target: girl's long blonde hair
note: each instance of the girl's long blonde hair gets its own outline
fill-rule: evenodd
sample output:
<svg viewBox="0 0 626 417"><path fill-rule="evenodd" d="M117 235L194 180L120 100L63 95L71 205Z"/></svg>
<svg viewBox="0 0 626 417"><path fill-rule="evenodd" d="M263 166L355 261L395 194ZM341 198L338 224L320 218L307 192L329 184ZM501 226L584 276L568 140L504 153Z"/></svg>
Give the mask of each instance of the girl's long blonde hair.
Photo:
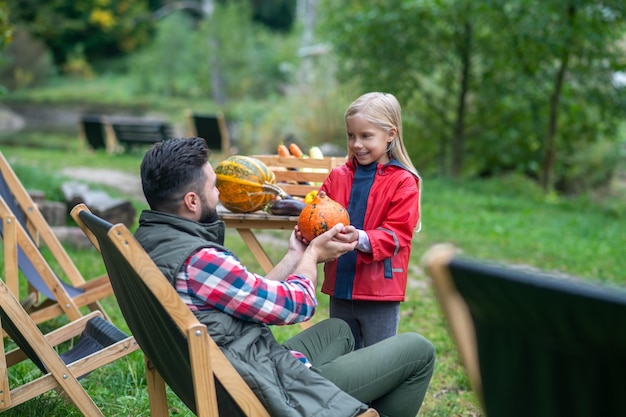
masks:
<svg viewBox="0 0 626 417"><path fill-rule="evenodd" d="M346 121L350 118L358 115L387 132L392 128L395 128L397 132L396 136L388 145L387 152L390 159L395 159L416 175L418 175L417 171L409 157L403 142L402 133L402 128L401 107L398 101L394 95L388 93L376 92L371 92L363 95L358 98L350 104L345 113L344 118ZM352 160L353 154L348 148L348 158Z"/></svg>
<svg viewBox="0 0 626 417"><path fill-rule="evenodd" d="M396 128L397 133L395 138L390 142L387 148L387 154L391 160L395 159L403 165L418 178L418 188L420 202L422 194L422 181L417 171L409 157L403 142L402 133L401 107L398 101L394 95L388 93L376 92L371 92L363 95L353 101L346 111L344 117L346 121L350 118L358 115L368 121L387 132L392 128ZM416 232L420 232L422 223L421 214L421 202L418 203L418 210L420 211L419 220L417 225ZM348 148L348 159L352 160L353 156L352 152Z"/></svg>

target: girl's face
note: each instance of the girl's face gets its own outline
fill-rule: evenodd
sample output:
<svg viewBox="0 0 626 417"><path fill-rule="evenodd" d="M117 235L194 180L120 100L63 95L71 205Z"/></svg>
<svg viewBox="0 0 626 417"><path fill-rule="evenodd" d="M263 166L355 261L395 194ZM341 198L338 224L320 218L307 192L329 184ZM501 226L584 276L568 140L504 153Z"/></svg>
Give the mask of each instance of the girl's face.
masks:
<svg viewBox="0 0 626 417"><path fill-rule="evenodd" d="M395 138L397 132L394 127L386 131L358 115L346 119L347 135L347 141L350 151L361 165L368 165L375 162L386 164L390 160L387 153L388 144Z"/></svg>

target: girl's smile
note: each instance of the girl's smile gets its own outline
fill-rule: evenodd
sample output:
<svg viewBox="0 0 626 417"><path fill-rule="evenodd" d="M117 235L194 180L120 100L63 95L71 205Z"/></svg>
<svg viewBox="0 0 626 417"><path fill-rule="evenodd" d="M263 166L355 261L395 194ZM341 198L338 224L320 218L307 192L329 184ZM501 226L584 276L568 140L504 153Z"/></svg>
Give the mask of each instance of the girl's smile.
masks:
<svg viewBox="0 0 626 417"><path fill-rule="evenodd" d="M395 138L396 132L395 128L386 131L365 119L358 114L346 120L348 146L353 155L361 165L368 165L375 162L385 164L390 161L387 151L389 143Z"/></svg>

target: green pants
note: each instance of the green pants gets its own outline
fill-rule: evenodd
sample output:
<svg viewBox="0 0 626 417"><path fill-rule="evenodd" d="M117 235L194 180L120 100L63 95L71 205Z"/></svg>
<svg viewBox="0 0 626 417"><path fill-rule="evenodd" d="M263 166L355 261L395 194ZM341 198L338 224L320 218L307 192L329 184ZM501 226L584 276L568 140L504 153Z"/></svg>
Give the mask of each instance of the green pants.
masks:
<svg viewBox="0 0 626 417"><path fill-rule="evenodd" d="M327 319L289 339L284 344L287 348L303 352L313 365L312 370L327 378L350 395L376 409L382 416L395 417L416 417L428 387L435 364L435 352L431 343L418 333L404 333L396 335L370 346L354 351L354 341L350 327L341 319Z"/></svg>

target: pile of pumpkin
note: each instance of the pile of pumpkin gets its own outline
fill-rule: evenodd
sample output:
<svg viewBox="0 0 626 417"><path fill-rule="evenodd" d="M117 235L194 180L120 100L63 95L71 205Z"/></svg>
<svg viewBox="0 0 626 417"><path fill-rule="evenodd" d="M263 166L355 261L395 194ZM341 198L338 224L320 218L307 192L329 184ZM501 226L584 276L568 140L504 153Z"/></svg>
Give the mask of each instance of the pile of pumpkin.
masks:
<svg viewBox="0 0 626 417"><path fill-rule="evenodd" d="M219 199L223 206L234 213L250 213L264 208L272 214L293 215L299 215L298 225L303 237L309 241L338 223L349 224L349 217L346 209L323 193L312 192L306 196L304 201L293 197L284 192L276 183L274 173L262 162L256 158L240 155L234 155L219 163L215 168L217 179L217 187L220 193Z"/></svg>

